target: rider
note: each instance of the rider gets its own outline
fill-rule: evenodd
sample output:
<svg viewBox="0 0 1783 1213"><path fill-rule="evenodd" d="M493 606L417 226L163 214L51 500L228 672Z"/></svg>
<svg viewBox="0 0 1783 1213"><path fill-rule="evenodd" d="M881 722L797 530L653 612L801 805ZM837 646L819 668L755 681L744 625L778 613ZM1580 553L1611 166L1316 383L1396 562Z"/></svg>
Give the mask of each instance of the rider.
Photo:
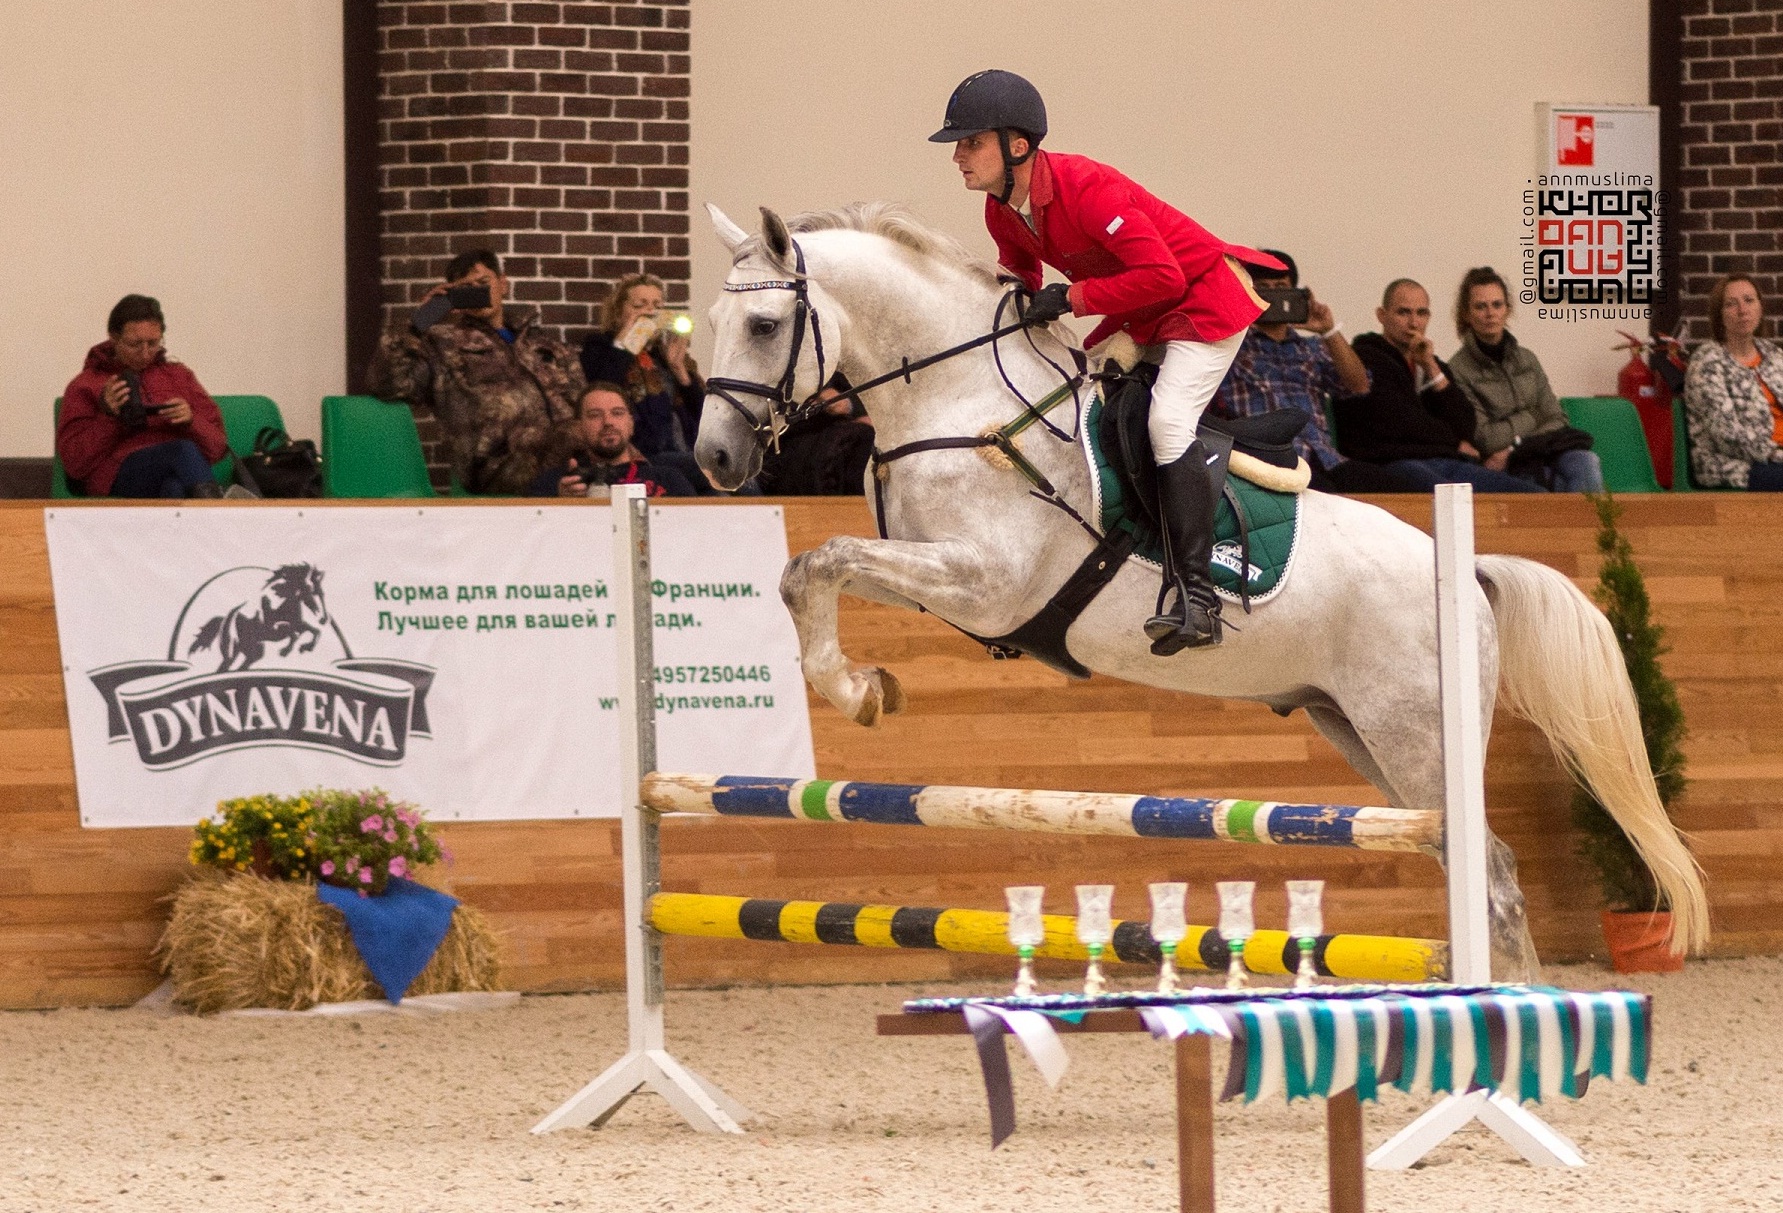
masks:
<svg viewBox="0 0 1783 1213"><path fill-rule="evenodd" d="M1273 257L1222 241L1121 173L1088 158L1038 149L1048 129L1044 103L1033 84L1010 72L989 69L969 77L953 91L942 128L929 139L956 144L953 156L968 189L987 192L985 222L999 249L999 261L1033 292L1023 318L1043 324L1067 314L1104 316L1085 345L1125 330L1159 366L1148 427L1156 463L1166 551L1165 585L1156 614L1144 624L1154 654L1166 657L1186 648L1216 645L1221 641L1220 606L1209 575L1215 499L1206 467L1216 458L1195 436L1198 422L1254 321L1265 309L1238 262L1285 270ZM1043 262L1072 280L1042 287ZM1175 609L1164 612L1163 599L1172 585L1177 591Z"/></svg>

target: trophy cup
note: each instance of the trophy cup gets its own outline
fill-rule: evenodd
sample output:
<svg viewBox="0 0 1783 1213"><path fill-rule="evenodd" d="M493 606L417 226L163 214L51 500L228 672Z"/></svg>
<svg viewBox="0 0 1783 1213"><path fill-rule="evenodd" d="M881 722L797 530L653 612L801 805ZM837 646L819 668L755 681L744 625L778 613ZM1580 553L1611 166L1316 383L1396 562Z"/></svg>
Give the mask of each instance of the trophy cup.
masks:
<svg viewBox="0 0 1783 1213"><path fill-rule="evenodd" d="M1289 904L1289 934L1297 940L1299 951L1299 960L1295 984L1296 989L1311 988L1315 983L1316 974L1314 956L1317 940L1323 929L1321 905L1323 885L1322 880L1298 880L1286 882Z"/></svg>
<svg viewBox="0 0 1783 1213"><path fill-rule="evenodd" d="M1187 934L1184 908L1187 884L1182 882L1160 882L1149 885L1152 906L1151 933L1159 947L1162 958L1157 992L1166 995L1178 993L1178 978L1174 960L1178 944Z"/></svg>
<svg viewBox="0 0 1783 1213"><path fill-rule="evenodd" d="M1076 889L1078 902L1077 937L1088 948L1089 962L1085 977L1084 992L1087 997L1098 997L1106 991L1106 984L1100 965L1100 959L1105 946L1112 940L1111 907L1113 885L1077 885Z"/></svg>
<svg viewBox="0 0 1783 1213"><path fill-rule="evenodd" d="M1247 980L1243 957L1245 941L1254 931L1253 901L1254 881L1226 881L1215 883L1220 905L1219 929L1229 948L1229 960L1226 988L1232 990L1246 988Z"/></svg>
<svg viewBox="0 0 1783 1213"><path fill-rule="evenodd" d="M1044 941L1045 935L1042 917L1042 902L1045 886L1016 886L1005 889L1009 910L1008 935L1012 944L1016 946L1020 960L1017 981L1013 992L1016 997L1032 997L1036 992L1032 963L1036 948Z"/></svg>

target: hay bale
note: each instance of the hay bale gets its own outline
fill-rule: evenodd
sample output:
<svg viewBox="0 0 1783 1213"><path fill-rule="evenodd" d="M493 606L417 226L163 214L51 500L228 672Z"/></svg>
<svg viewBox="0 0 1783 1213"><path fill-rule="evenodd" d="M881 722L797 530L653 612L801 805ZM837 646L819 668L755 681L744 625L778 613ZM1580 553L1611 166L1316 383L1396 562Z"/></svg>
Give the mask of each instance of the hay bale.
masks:
<svg viewBox="0 0 1783 1213"><path fill-rule="evenodd" d="M174 893L169 923L156 949L156 959L173 982L176 1001L201 1013L250 1008L305 1010L319 1003L379 998L385 994L361 961L340 911L320 901L313 885L302 882L268 880L253 876L202 873ZM479 912L461 903L455 910L448 933L428 965L409 988L408 995L496 989L500 977L495 934Z"/></svg>

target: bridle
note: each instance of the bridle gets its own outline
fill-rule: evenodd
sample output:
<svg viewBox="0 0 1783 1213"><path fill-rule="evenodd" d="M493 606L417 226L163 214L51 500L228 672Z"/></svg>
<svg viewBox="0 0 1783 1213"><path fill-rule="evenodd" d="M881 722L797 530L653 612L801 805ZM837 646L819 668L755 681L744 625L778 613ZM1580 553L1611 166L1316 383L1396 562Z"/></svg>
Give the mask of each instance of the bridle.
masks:
<svg viewBox="0 0 1783 1213"><path fill-rule="evenodd" d="M820 316L810 301L804 256L797 242L792 240L795 276L791 279L776 279L724 284L722 290L733 293L766 290L791 290L795 297L792 337L786 367L777 385L726 377L707 378L705 388L730 404L749 427L753 439L760 449L777 451L779 434L786 428L815 414L827 404L820 395L827 378ZM817 389L803 401L794 400L794 387L808 323L818 364ZM733 393L740 393L765 399L769 405L766 417L758 417Z"/></svg>
<svg viewBox="0 0 1783 1213"><path fill-rule="evenodd" d="M777 385L728 377L707 378L706 389L728 403L742 417L759 449L777 451L779 436L786 428L814 415L837 399L856 399L869 389L900 379L909 384L911 373L1033 327L1031 322L1019 318L1006 326L994 323L991 331L971 340L914 361L905 356L897 368L824 399L821 391L828 382L820 316L810 300L804 255L796 240L791 242L795 277L723 284L723 291L737 293L763 290L791 290L795 297L792 338L785 369ZM818 366L817 390L801 401L794 398L794 386L807 328L811 333ZM768 415L759 418L734 393L762 398L768 402ZM1000 317L1011 296L1007 295L997 308Z"/></svg>

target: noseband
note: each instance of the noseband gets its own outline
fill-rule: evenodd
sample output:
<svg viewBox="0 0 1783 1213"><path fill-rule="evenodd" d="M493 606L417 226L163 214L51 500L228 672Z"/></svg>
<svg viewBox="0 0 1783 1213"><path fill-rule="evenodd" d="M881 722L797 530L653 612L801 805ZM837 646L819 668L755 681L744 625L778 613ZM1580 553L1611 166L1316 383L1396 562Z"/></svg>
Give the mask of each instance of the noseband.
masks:
<svg viewBox="0 0 1783 1213"><path fill-rule="evenodd" d="M789 280L775 279L722 285L725 292L743 292L765 290L791 290L795 296L792 337L786 368L777 385L723 377L707 378L706 388L730 404L749 426L752 438L761 450L777 450L780 431L817 413L825 406L819 395L828 378L825 372L825 357L819 314L810 302L803 253L796 241L792 241L795 277ZM817 389L803 401L794 401L794 387L808 321L818 365ZM765 399L769 406L766 418L758 417L733 393L740 393Z"/></svg>

